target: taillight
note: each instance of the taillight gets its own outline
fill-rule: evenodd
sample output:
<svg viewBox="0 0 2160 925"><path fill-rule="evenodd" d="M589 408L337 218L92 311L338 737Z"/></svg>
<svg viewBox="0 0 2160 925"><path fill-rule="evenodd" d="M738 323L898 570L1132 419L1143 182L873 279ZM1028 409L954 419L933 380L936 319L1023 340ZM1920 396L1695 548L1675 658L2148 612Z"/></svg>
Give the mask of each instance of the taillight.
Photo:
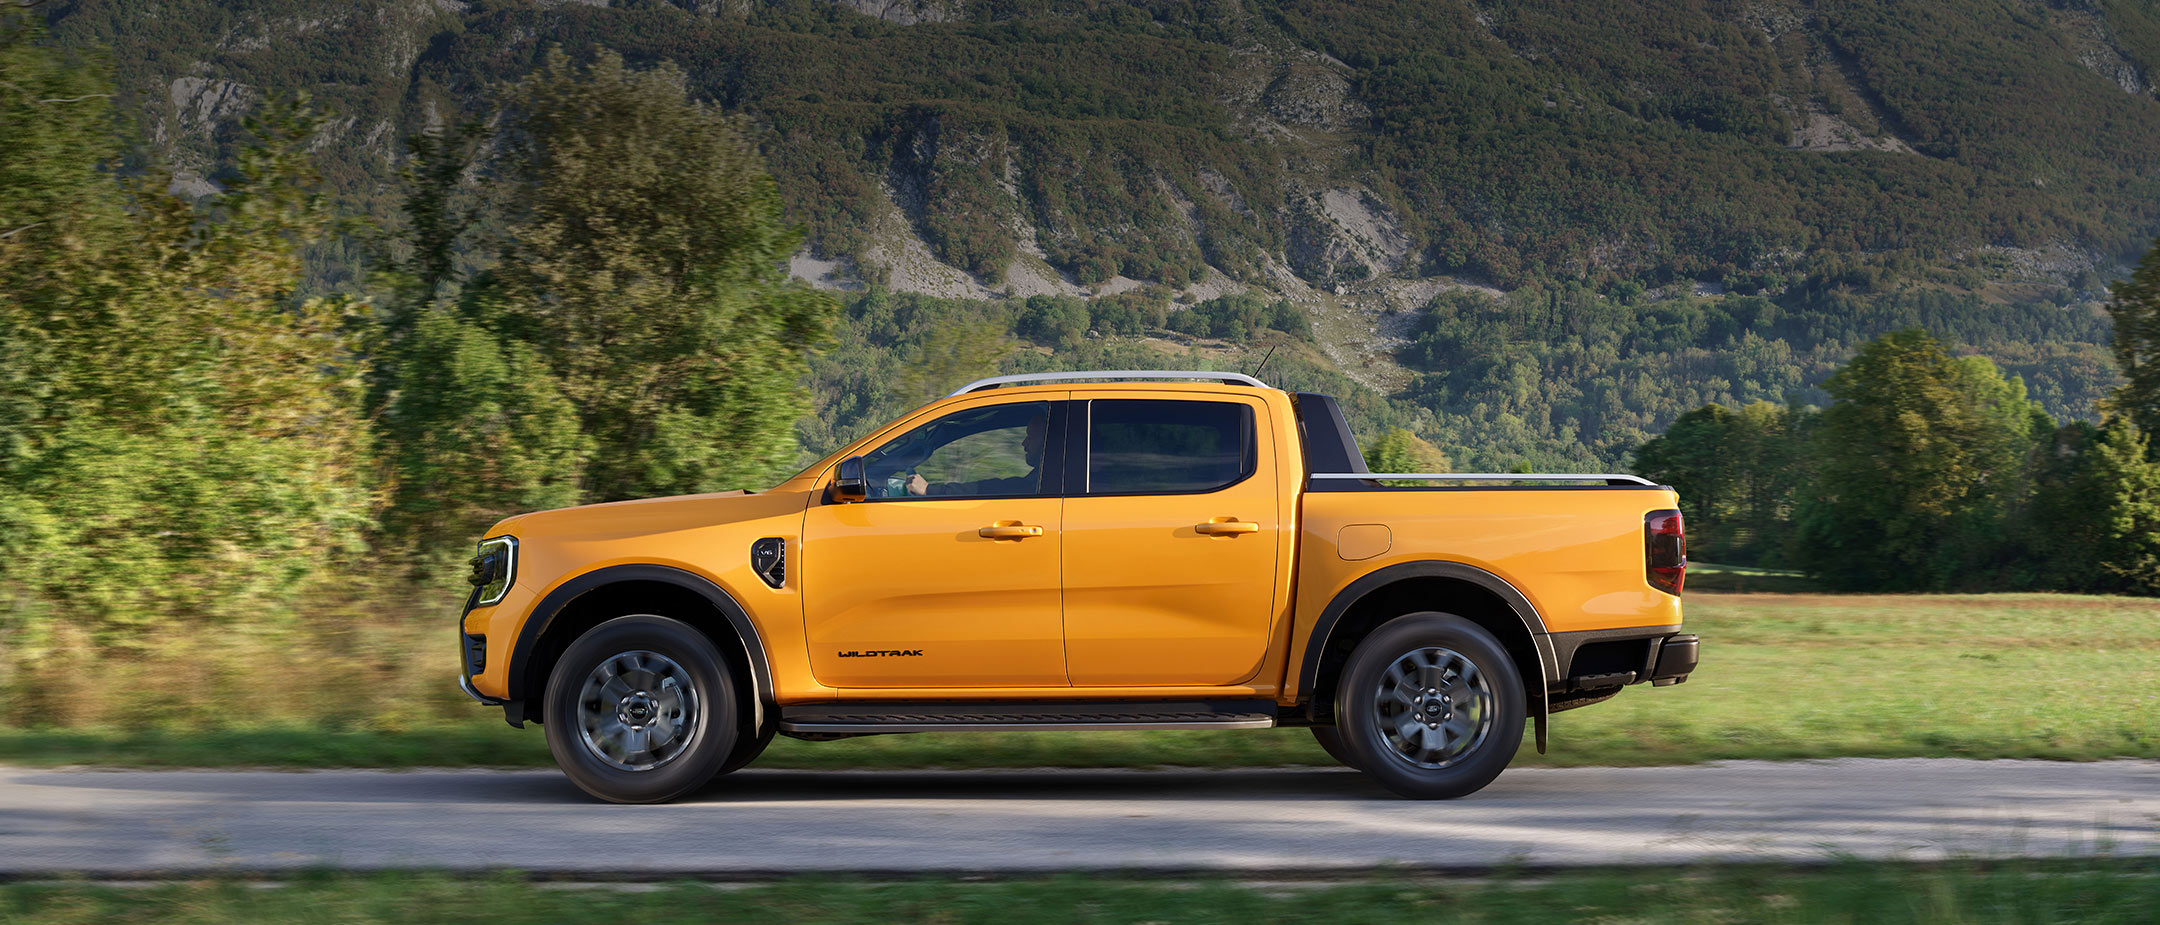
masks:
<svg viewBox="0 0 2160 925"><path fill-rule="evenodd" d="M1682 590L1686 567L1686 540L1681 512L1677 510L1660 510L1647 513L1644 520L1644 530L1646 549L1646 577L1649 585L1678 596Z"/></svg>

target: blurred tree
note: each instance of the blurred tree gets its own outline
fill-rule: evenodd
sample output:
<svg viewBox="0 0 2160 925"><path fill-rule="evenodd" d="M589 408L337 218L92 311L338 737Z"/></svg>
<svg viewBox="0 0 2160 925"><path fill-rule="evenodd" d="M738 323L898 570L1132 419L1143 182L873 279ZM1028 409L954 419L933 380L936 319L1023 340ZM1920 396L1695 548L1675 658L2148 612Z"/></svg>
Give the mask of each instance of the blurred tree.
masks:
<svg viewBox="0 0 2160 925"><path fill-rule="evenodd" d="M14 625L15 654L35 658L54 632L87 632L104 644L141 645L158 629L224 617L268 618L343 553L357 552L373 506L369 439L358 408L358 369L343 333L350 315L342 303L294 299L298 248L325 237L331 226L305 151L319 122L299 103L259 110L226 191L199 209L163 191L164 176L122 185L103 172L120 157L99 75L39 43L36 15L17 8L0 14L0 473L0 585L68 617Z"/></svg>
<svg viewBox="0 0 2160 925"><path fill-rule="evenodd" d="M1427 473L1451 471L1451 464L1444 451L1404 427L1391 427L1384 432L1381 437L1363 450L1367 471L1383 473Z"/></svg>
<svg viewBox="0 0 2160 925"><path fill-rule="evenodd" d="M837 310L831 298L787 279L785 265L799 239L781 221L778 194L741 130L713 107L688 100L682 73L668 65L636 72L607 51L582 67L557 50L538 71L504 92L502 121L490 138L468 129L416 139L405 228L385 271L393 298L379 335L386 366L375 391L400 478L392 525L424 547L473 530L514 509L767 485L799 460L795 423L810 410L800 383L808 349L825 341Z"/></svg>
<svg viewBox="0 0 2160 925"><path fill-rule="evenodd" d="M2132 277L2111 287L2107 309L2113 321L2112 342L2118 365L2126 383L2110 398L2112 412L2129 417L2145 434L2160 433L2160 241L2141 260Z"/></svg>
<svg viewBox="0 0 2160 925"><path fill-rule="evenodd" d="M471 127L418 134L411 140L405 222L396 238L382 242L377 283L385 298L369 351L380 359L369 403L387 444L385 453L394 475L391 502L383 518L385 533L425 559L456 555L477 531L511 513L577 504L583 465L593 446L555 376L530 344L497 336L503 322L499 290L487 285L462 286L460 265L471 242L476 205L461 181L483 136Z"/></svg>
<svg viewBox="0 0 2160 925"><path fill-rule="evenodd" d="M1801 493L1797 511L1800 565L1840 588L1901 590L1985 586L2005 549L2003 530L2008 509L2025 498L2024 462L2041 434L2054 430L2052 421L2026 398L2021 380L2003 378L1985 357L1952 357L1927 333L1914 329L1891 334L1868 344L1824 385L1835 401L1822 413L1811 447L1813 477Z"/></svg>
<svg viewBox="0 0 2160 925"><path fill-rule="evenodd" d="M837 310L831 298L787 278L785 265L800 239L782 223L779 195L742 131L716 108L687 99L683 75L670 64L635 72L609 51L581 68L558 50L534 73L508 90L489 192L506 219L497 266L476 283L478 303L493 306L499 333L529 345L557 379L593 446L581 479L586 499L597 500L763 486L798 460L794 422L810 410L800 383L807 349L826 340Z"/></svg>

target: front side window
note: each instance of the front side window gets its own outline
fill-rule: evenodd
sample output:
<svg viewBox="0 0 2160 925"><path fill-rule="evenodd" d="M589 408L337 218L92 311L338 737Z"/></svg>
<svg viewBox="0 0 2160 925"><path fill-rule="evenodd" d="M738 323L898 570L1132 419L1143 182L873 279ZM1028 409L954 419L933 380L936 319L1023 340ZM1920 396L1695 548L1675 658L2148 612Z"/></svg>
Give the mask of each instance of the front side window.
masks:
<svg viewBox="0 0 2160 925"><path fill-rule="evenodd" d="M1089 404L1088 494L1193 494L1210 492L1232 485L1251 475L1256 465L1253 411L1247 404L1227 402L1168 400L1095 400Z"/></svg>
<svg viewBox="0 0 2160 925"><path fill-rule="evenodd" d="M864 455L869 498L1023 496L1044 493L1042 462L1049 430L1051 402L1025 402L996 405L953 412L909 431Z"/></svg>

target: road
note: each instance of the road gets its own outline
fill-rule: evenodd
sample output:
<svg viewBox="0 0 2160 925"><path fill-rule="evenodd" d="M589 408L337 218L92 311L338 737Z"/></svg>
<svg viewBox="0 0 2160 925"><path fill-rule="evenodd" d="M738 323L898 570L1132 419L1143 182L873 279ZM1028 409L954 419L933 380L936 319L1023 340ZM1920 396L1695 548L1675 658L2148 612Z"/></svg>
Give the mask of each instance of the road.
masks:
<svg viewBox="0 0 2160 925"><path fill-rule="evenodd" d="M499 868L594 877L755 877L811 871L993 873L1088 870L1296 875L1379 867L1428 870L1749 860L1813 861L1842 856L1909 858L2160 854L2160 761L2082 763L1847 759L1804 762L1730 762L1674 768L1514 769L1478 795L1451 802L1399 801L1347 770L741 772L698 798L668 806L611 806L590 802L553 771L284 772L39 770L0 766L0 876L84 875L126 877L311 868Z"/></svg>

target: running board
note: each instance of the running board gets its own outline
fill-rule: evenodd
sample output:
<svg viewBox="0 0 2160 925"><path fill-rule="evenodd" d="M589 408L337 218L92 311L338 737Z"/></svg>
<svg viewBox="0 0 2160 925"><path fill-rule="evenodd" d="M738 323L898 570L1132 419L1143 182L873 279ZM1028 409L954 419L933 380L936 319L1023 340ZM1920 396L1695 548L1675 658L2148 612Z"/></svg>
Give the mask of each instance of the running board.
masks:
<svg viewBox="0 0 2160 925"><path fill-rule="evenodd" d="M1256 701L960 702L856 702L840 704L810 704L782 707L779 731L793 733L854 734L968 730L978 731L1240 729L1270 728L1277 724L1275 702Z"/></svg>

